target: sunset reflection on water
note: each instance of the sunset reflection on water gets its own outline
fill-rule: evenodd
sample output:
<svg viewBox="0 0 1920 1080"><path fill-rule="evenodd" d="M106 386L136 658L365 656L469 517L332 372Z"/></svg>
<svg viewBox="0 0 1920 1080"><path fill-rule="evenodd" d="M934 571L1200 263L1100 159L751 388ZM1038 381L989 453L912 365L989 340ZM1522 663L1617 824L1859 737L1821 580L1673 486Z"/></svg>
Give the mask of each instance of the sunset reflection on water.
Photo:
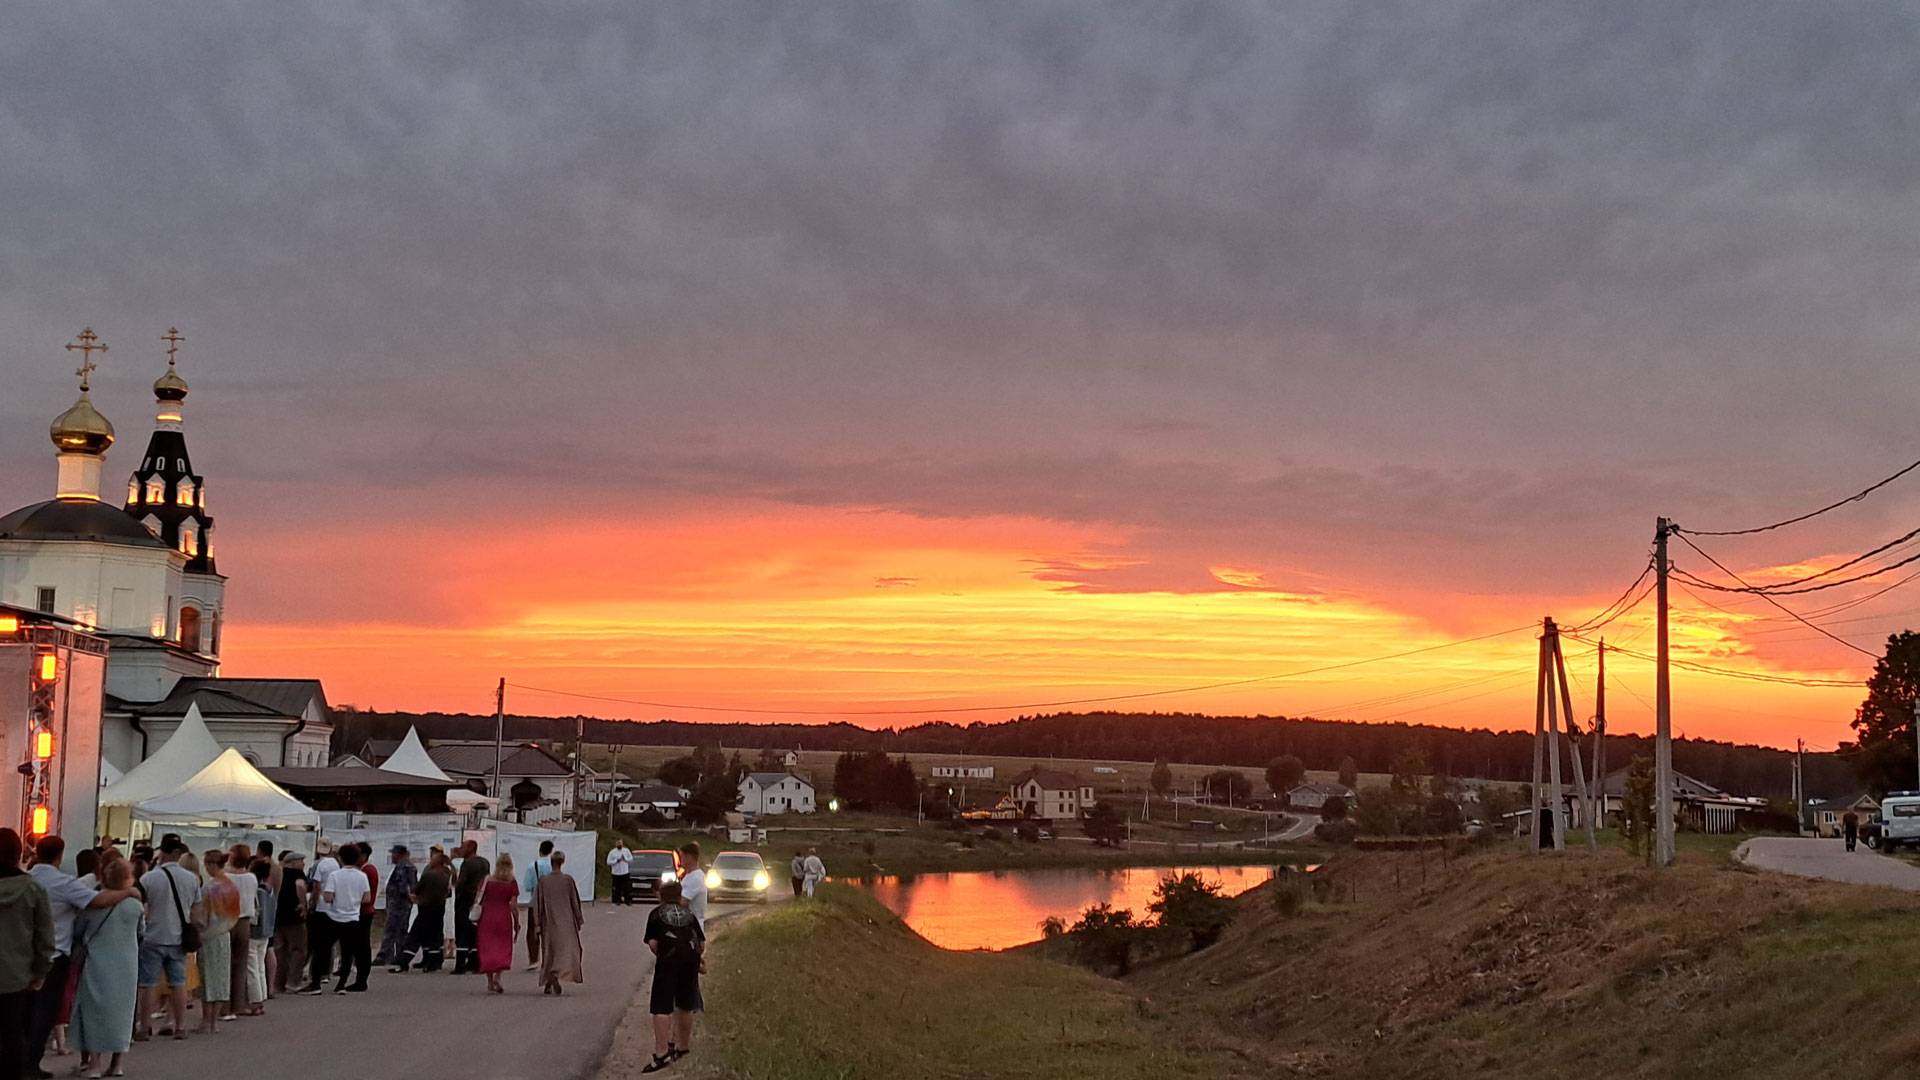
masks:
<svg viewBox="0 0 1920 1080"><path fill-rule="evenodd" d="M1072 921L1085 907L1104 902L1118 909L1130 909L1139 920L1150 917L1147 906L1162 878L1193 871L1232 896L1270 880L1274 870L1265 866L1230 866L1222 867L1141 867L1110 869L1019 870L936 873L902 877L883 877L863 884L866 889L928 941L945 949L1003 949L1040 938L1039 924L1050 915Z"/></svg>

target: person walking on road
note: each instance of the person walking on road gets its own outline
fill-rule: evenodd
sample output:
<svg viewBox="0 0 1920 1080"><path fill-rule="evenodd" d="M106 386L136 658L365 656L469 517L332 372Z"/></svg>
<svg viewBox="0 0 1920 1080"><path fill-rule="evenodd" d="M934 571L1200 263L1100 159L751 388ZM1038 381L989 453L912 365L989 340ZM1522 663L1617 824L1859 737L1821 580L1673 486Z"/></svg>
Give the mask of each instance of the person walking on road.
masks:
<svg viewBox="0 0 1920 1080"><path fill-rule="evenodd" d="M520 895L528 906L525 937L528 962L527 971L539 971L542 929L532 905L541 880L552 872L553 840L544 840L540 843L538 857L530 864L520 883Z"/></svg>
<svg viewBox="0 0 1920 1080"><path fill-rule="evenodd" d="M130 1037L135 1028L136 993L143 909L134 885L131 863L114 856L103 861L97 872L105 893L119 893L124 897L111 907L90 909L81 916L74 933L82 959L77 972L69 1030L69 1044L81 1054L81 1072L90 1078L121 1075L123 1055L130 1049Z"/></svg>
<svg viewBox="0 0 1920 1080"><path fill-rule="evenodd" d="M551 857L551 871L542 878L530 905L529 917L541 927L542 937L540 975L543 992L558 996L562 994L561 980L583 984L581 928L583 920L578 883L564 870L565 852L555 851Z"/></svg>
<svg viewBox="0 0 1920 1080"><path fill-rule="evenodd" d="M798 898L802 896L805 877L805 866L806 852L797 850L791 861L790 868L790 885L793 898Z"/></svg>
<svg viewBox="0 0 1920 1080"><path fill-rule="evenodd" d="M611 904L615 906L632 906L631 879L632 853L622 838L616 838L605 859L609 870L611 889Z"/></svg>
<svg viewBox="0 0 1920 1080"><path fill-rule="evenodd" d="M490 872L487 859L478 855L478 844L468 839L459 849L463 858L459 861L454 898L454 909L456 956L453 974L478 972L477 941L477 930L470 911L480 897Z"/></svg>
<svg viewBox="0 0 1920 1080"><path fill-rule="evenodd" d="M1849 810L1842 817L1843 831L1846 851L1855 852L1859 831L1859 816L1853 811Z"/></svg>
<svg viewBox="0 0 1920 1080"><path fill-rule="evenodd" d="M481 896L482 909L476 932L477 970L487 976L487 993L504 994L499 975L511 967L513 944L520 931L518 896L519 888L515 881L513 862L509 854L501 853L495 862L492 874L485 883Z"/></svg>
<svg viewBox="0 0 1920 1080"><path fill-rule="evenodd" d="M156 987L166 987L172 1038L186 1040L187 951L198 942L199 930L192 917L201 902L202 886L198 876L179 864L188 849L177 837L164 838L156 855L159 863L140 877L139 883L145 898L145 933L139 952L135 1042L149 1038Z"/></svg>
<svg viewBox="0 0 1920 1080"><path fill-rule="evenodd" d="M814 896L817 887L827 876L826 868L817 853L817 848L809 848L808 853L803 865L803 882L805 895L810 898Z"/></svg>
<svg viewBox="0 0 1920 1080"><path fill-rule="evenodd" d="M404 947L396 950L393 966L389 970L394 973L406 972L418 955L422 972L439 972L443 963L443 945L445 910L451 893L452 883L450 862L443 852L435 851L430 855L428 866L420 876L413 893L414 921Z"/></svg>
<svg viewBox="0 0 1920 1080"><path fill-rule="evenodd" d="M332 871L318 888L319 894L316 909L323 919L310 926L310 954L308 982L299 992L304 995L317 996L325 993L324 984L329 973L333 946L337 943L344 958L357 956L356 938L362 924L360 919L362 902L369 890L368 880L357 864L360 856L356 845L342 845L341 856L348 863ZM350 987L342 977L335 987L335 993L365 991L365 982Z"/></svg>
<svg viewBox="0 0 1920 1080"><path fill-rule="evenodd" d="M41 990L54 963L55 935L51 904L46 890L34 882L20 866L25 849L21 838L13 829L0 827L0 1077L27 1076L28 1042L36 994Z"/></svg>
<svg viewBox="0 0 1920 1080"><path fill-rule="evenodd" d="M378 964L397 964L407 944L410 919L414 911L414 894L419 881L418 870L411 862L409 850L405 845L397 844L390 849L391 864L389 869L385 895L386 915L382 943L374 962Z"/></svg>
<svg viewBox="0 0 1920 1080"><path fill-rule="evenodd" d="M648 1005L654 1034L654 1054L642 1073L659 1072L690 1052L694 1015L704 1008L698 979L704 966L705 935L701 923L684 899L681 882L664 882L659 888L659 904L649 913L643 939L656 958Z"/></svg>

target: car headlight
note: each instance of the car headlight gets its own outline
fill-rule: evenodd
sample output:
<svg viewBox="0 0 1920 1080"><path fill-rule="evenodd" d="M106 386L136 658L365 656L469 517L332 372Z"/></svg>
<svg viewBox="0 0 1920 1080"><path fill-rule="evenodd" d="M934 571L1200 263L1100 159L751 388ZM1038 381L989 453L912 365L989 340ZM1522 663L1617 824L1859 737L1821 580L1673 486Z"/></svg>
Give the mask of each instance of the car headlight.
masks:
<svg viewBox="0 0 1920 1080"><path fill-rule="evenodd" d="M756 890L766 890L770 885L771 880L768 872L763 869L757 872L753 879L753 885Z"/></svg>
<svg viewBox="0 0 1920 1080"><path fill-rule="evenodd" d="M705 875L705 882L707 887L711 889L720 887L722 883L721 877L715 869L709 869Z"/></svg>
<svg viewBox="0 0 1920 1080"><path fill-rule="evenodd" d="M668 870L663 872L659 880L662 883L673 883L678 881L678 876L675 871Z"/></svg>

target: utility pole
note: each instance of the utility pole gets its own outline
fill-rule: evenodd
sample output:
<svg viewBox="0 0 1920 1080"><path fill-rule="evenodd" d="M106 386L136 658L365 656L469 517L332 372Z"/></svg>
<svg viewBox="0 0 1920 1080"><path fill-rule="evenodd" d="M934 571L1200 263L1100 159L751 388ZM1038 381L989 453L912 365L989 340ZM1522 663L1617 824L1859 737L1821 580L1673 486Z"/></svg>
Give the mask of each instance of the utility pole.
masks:
<svg viewBox="0 0 1920 1080"><path fill-rule="evenodd" d="M1657 867L1672 866L1675 856L1670 692L1668 584L1669 578L1668 539L1673 527L1667 518L1657 518L1655 543L1657 631L1655 773L1655 834L1654 862Z"/></svg>
<svg viewBox="0 0 1920 1080"><path fill-rule="evenodd" d="M1543 807L1542 796L1543 764L1543 745L1546 703L1548 699L1547 675L1548 667L1545 634L1540 637L1530 795L1531 801L1530 820L1530 851L1537 853L1541 848Z"/></svg>
<svg viewBox="0 0 1920 1080"><path fill-rule="evenodd" d="M1598 804L1597 814L1603 823L1608 800L1605 791L1604 744L1606 724L1606 707L1604 659L1606 646L1603 637L1599 642L1597 663L1595 728L1594 732L1591 795Z"/></svg>
<svg viewBox="0 0 1920 1080"><path fill-rule="evenodd" d="M1549 685L1547 695L1547 742L1549 790L1552 835L1550 840L1554 851L1564 850L1566 829L1559 744L1561 733L1559 718L1559 698L1551 685L1554 675L1548 655L1549 667L1543 674ZM1550 617L1544 620L1543 647L1550 654L1556 645L1557 632Z"/></svg>
<svg viewBox="0 0 1920 1080"><path fill-rule="evenodd" d="M1800 822L1804 820L1804 782L1803 775L1804 739L1796 739L1796 754L1792 760L1792 783L1794 810L1796 818L1796 832L1800 833L1802 829Z"/></svg>
<svg viewBox="0 0 1920 1080"><path fill-rule="evenodd" d="M608 827L610 831L617 831L616 818L618 807L618 797L617 792L620 743L610 743L611 762L608 779Z"/></svg>
<svg viewBox="0 0 1920 1080"><path fill-rule="evenodd" d="M1913 707L1915 726L1916 761L1917 773L1917 780L1920 780L1920 699L1915 700ZM1920 791L1920 786L1915 789Z"/></svg>
<svg viewBox="0 0 1920 1080"><path fill-rule="evenodd" d="M505 681L503 676L498 683L496 693L496 722L494 767L492 774L491 795L496 801L495 814L501 812L497 802L500 798L501 774L503 751L504 723L504 697Z"/></svg>

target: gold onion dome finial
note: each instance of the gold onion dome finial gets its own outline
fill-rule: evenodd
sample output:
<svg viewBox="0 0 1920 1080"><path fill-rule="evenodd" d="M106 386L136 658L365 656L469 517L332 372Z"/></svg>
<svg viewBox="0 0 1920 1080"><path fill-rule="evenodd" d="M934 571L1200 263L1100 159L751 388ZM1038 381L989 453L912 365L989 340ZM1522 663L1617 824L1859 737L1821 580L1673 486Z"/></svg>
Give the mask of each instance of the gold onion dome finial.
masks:
<svg viewBox="0 0 1920 1080"><path fill-rule="evenodd" d="M157 400L176 402L182 401L187 396L189 388L185 380L176 372L176 354L180 344L185 338L174 328L169 328L169 332L161 337L170 344L167 350L168 370L152 385Z"/></svg>
<svg viewBox="0 0 1920 1080"><path fill-rule="evenodd" d="M66 350L83 352L83 363L76 372L80 381L80 397L70 408L55 418L50 427L50 439L61 452L100 454L108 449L116 439L111 423L94 407L89 397L90 377L95 368L90 355L95 351L105 352L108 348L89 327L82 331L76 343L65 345Z"/></svg>

